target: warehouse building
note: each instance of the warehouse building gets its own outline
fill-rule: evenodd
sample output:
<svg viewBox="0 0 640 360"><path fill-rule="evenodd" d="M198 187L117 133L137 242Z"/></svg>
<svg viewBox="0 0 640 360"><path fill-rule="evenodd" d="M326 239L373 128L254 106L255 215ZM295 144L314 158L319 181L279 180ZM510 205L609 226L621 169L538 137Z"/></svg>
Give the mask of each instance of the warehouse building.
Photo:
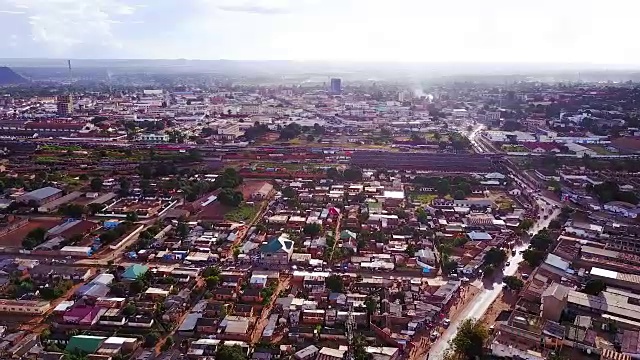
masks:
<svg viewBox="0 0 640 360"><path fill-rule="evenodd" d="M17 198L18 201L24 203L35 202L39 206L45 204L61 197L62 195L62 190L52 187L44 187L24 194Z"/></svg>

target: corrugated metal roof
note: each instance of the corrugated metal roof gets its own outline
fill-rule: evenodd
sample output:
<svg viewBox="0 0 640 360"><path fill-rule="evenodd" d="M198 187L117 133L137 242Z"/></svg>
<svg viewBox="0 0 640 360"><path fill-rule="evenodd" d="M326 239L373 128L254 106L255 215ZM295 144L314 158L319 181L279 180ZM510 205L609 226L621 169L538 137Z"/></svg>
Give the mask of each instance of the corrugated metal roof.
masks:
<svg viewBox="0 0 640 360"><path fill-rule="evenodd" d="M59 193L63 191L62 190L52 187L45 187L30 192L25 194L24 196L27 196L34 199L42 200Z"/></svg>

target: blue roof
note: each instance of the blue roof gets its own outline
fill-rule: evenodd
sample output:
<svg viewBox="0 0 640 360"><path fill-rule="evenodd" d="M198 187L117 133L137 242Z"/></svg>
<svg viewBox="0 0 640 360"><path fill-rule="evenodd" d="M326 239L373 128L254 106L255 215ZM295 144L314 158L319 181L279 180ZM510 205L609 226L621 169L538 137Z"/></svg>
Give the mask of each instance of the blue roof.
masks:
<svg viewBox="0 0 640 360"><path fill-rule="evenodd" d="M274 253L284 249L285 252L292 253L293 249L294 242L286 237L281 235L280 237L275 238L267 244L261 248L261 252L266 253Z"/></svg>
<svg viewBox="0 0 640 360"><path fill-rule="evenodd" d="M52 187L45 187L30 192L24 195L36 199L44 199L56 194L62 192L62 190Z"/></svg>
<svg viewBox="0 0 640 360"><path fill-rule="evenodd" d="M122 277L126 279L133 280L137 279L138 277L139 276L144 274L148 271L148 267L143 265L137 264L133 264L126 269L123 274Z"/></svg>
<svg viewBox="0 0 640 360"><path fill-rule="evenodd" d="M110 288L106 285L102 284L86 284L79 288L75 295L83 296L102 297L106 296L109 292Z"/></svg>
<svg viewBox="0 0 640 360"><path fill-rule="evenodd" d="M469 238L473 241L481 241L490 240L492 239L491 235L485 232L479 232L473 231L469 233L467 233L467 234Z"/></svg>
<svg viewBox="0 0 640 360"><path fill-rule="evenodd" d="M567 271L568 270L570 266L569 262L568 262L562 258L554 254L549 254L544 262L549 265L559 269L563 271Z"/></svg>

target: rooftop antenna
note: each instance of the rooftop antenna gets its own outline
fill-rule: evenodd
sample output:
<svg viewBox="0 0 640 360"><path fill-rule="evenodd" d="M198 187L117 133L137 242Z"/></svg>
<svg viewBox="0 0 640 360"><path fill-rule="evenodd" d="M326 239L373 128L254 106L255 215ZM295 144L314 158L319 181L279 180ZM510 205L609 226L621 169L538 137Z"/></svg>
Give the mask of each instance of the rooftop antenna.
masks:
<svg viewBox="0 0 640 360"><path fill-rule="evenodd" d="M66 62L68 62L68 67L69 83L68 87L69 95L71 95L72 91L72 87L73 77L72 72L71 61L70 59Z"/></svg>
<svg viewBox="0 0 640 360"><path fill-rule="evenodd" d="M107 77L108 81L109 95L110 97L112 94L112 81L111 76L112 76L111 72L107 69Z"/></svg>
<svg viewBox="0 0 640 360"><path fill-rule="evenodd" d="M355 322L353 312L353 302L349 306L348 316L346 324L346 331L348 346L348 350L345 357L345 360L354 360L355 356L354 341L354 336L353 332L355 327Z"/></svg>
<svg viewBox="0 0 640 360"><path fill-rule="evenodd" d="M71 60L68 60L68 66L69 80L71 84L72 81L72 73Z"/></svg>

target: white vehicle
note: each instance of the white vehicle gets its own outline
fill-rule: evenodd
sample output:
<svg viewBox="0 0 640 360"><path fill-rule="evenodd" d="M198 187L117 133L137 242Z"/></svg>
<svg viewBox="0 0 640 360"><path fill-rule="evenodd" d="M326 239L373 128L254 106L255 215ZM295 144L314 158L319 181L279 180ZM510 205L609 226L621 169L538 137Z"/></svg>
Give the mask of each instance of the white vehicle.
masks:
<svg viewBox="0 0 640 360"><path fill-rule="evenodd" d="M451 322L449 318L445 318L443 321L443 325L445 328L449 326Z"/></svg>

